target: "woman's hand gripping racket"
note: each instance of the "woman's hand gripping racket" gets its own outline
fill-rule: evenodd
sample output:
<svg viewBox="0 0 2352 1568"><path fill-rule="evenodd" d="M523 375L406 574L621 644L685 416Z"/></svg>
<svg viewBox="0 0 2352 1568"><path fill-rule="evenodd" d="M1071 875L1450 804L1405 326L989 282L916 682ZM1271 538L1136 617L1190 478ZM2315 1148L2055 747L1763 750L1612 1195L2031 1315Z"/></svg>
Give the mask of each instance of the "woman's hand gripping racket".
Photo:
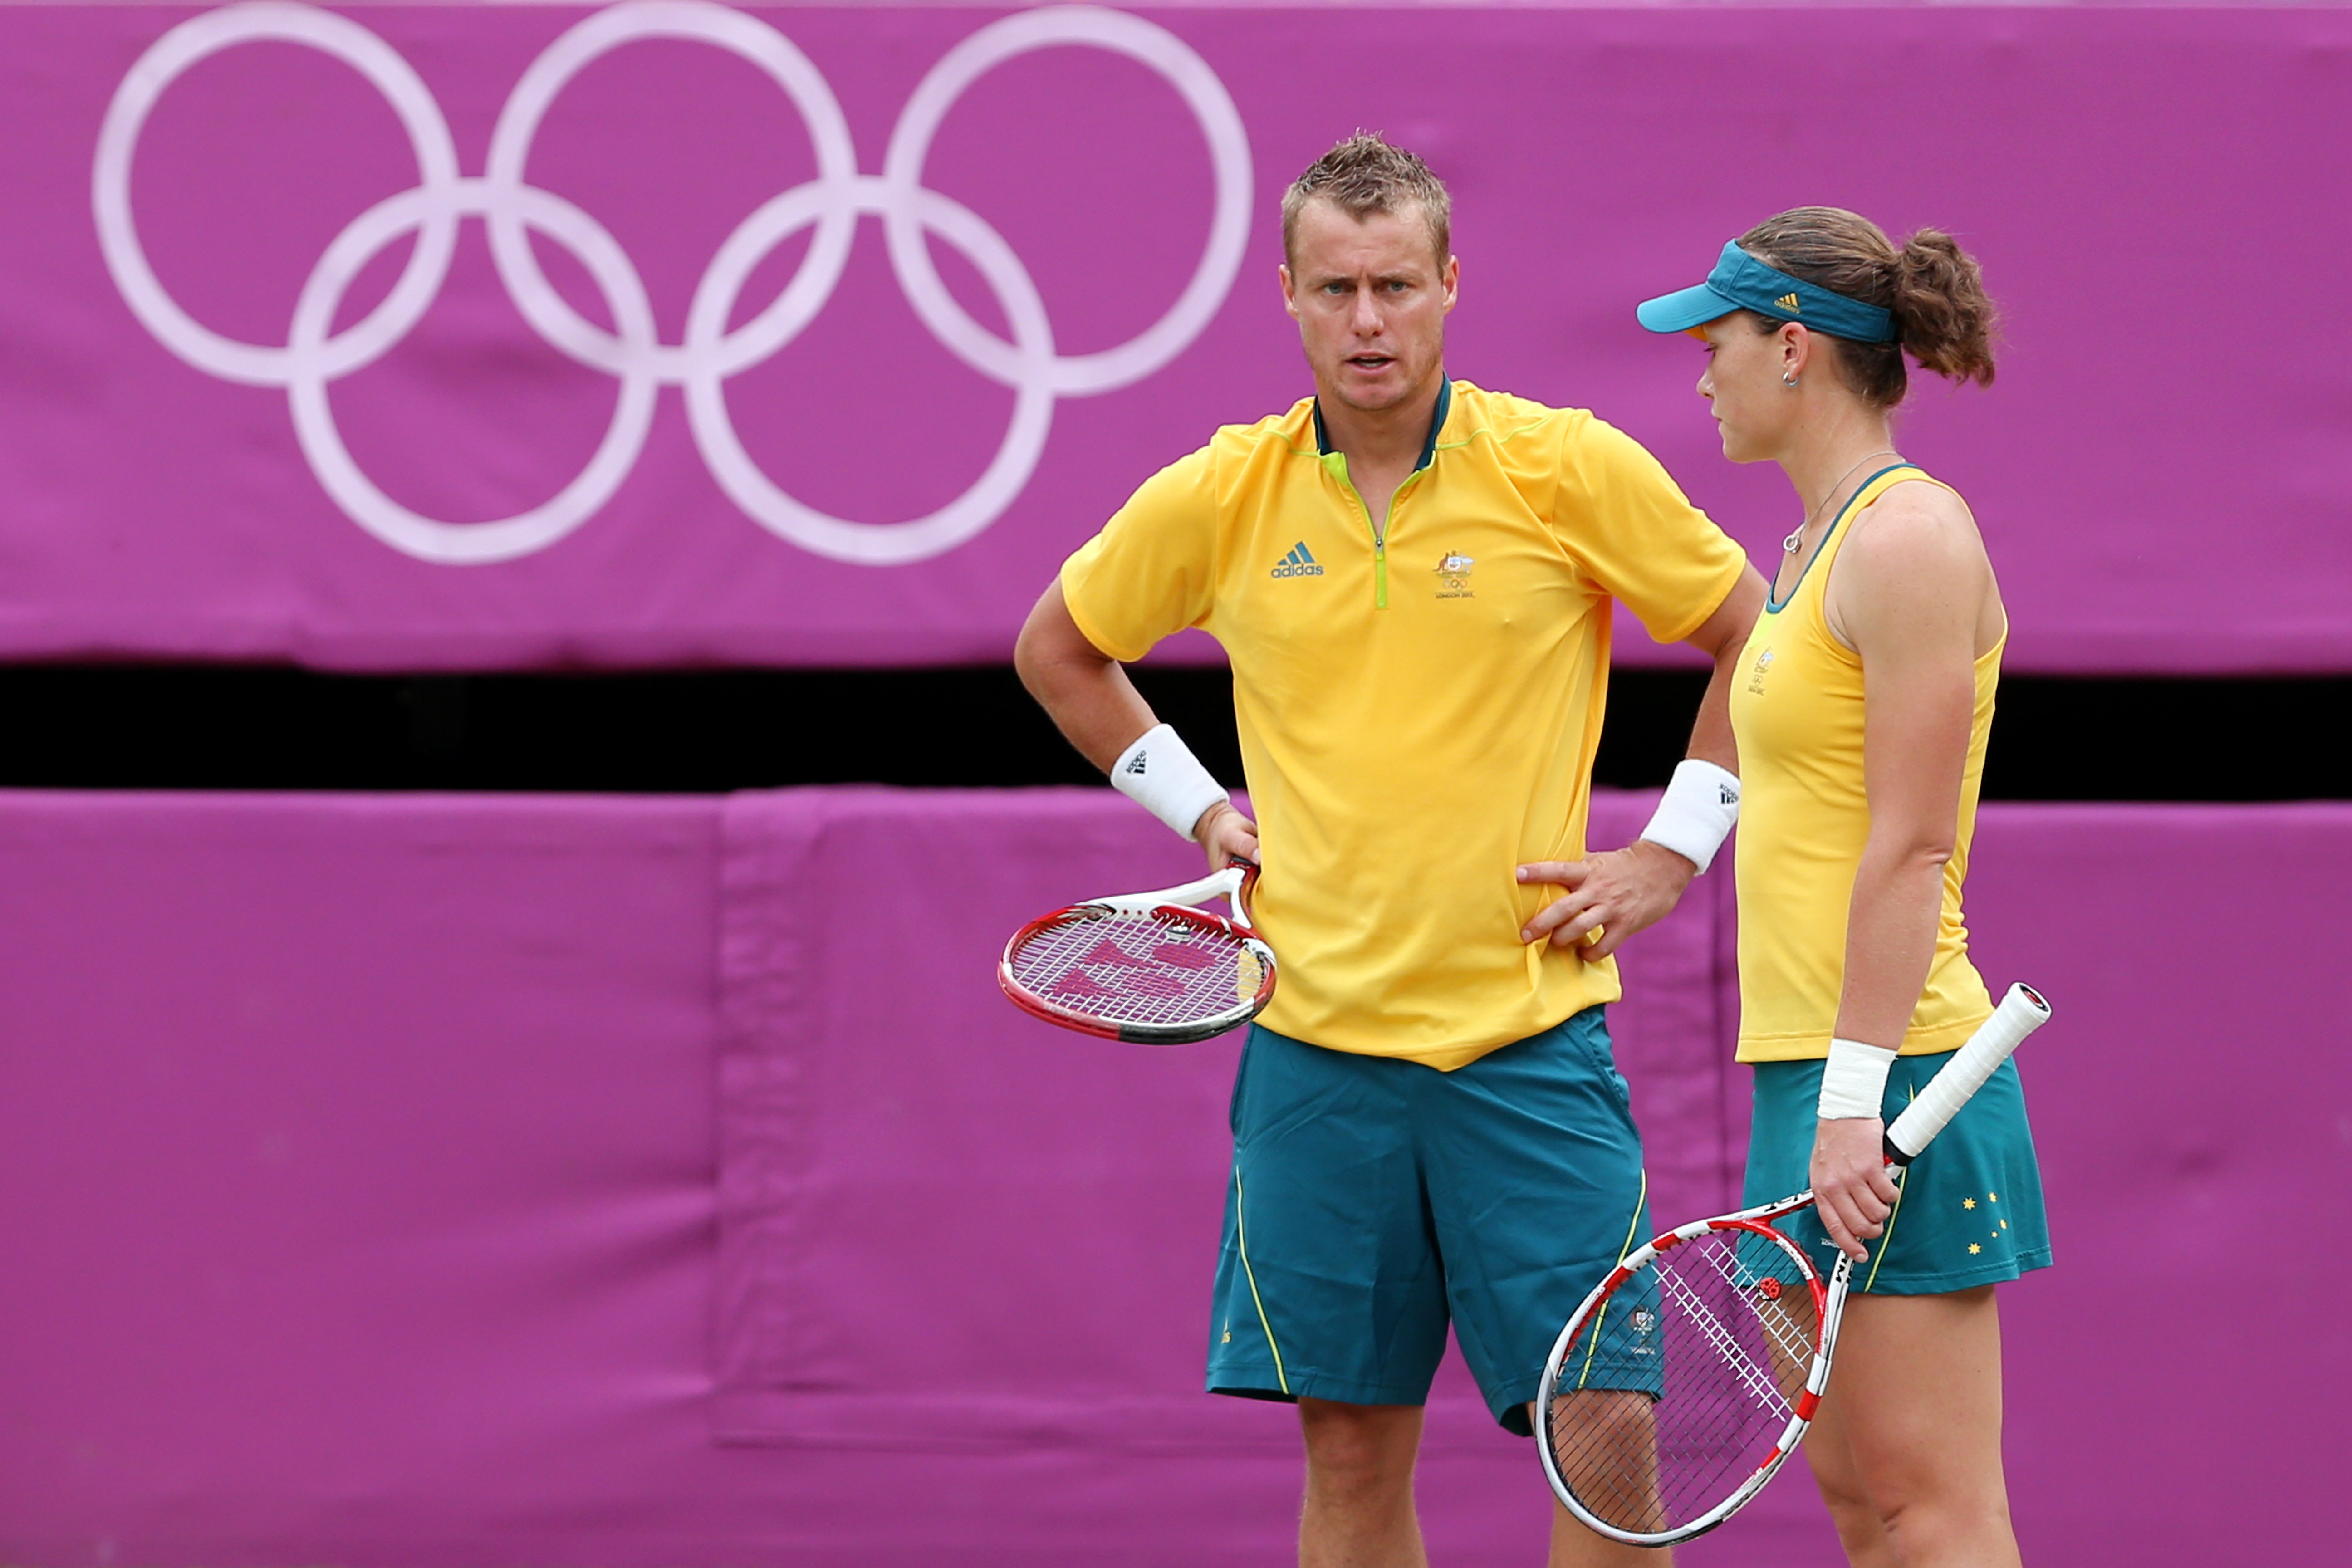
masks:
<svg viewBox="0 0 2352 1568"><path fill-rule="evenodd" d="M1163 890L1097 899L1053 912L1024 926L1008 942L997 971L1000 985L1014 1005L1047 1022L1100 1036L1152 1044L1178 1044L1205 1039L1246 1022L1265 1007L1276 985L1276 955L1255 931L1248 901L1259 870L1248 862L1238 862L1193 882ZM1229 900L1234 918L1226 920L1189 905L1222 895Z"/></svg>
<svg viewBox="0 0 2352 1568"><path fill-rule="evenodd" d="M1771 1224L1814 1203L1810 1190L1770 1204L1682 1226L1631 1253L1589 1296L1559 1336L1545 1370L1549 1411L1541 1455L1552 1489L1569 1510L1601 1534L1631 1544L1663 1547L1719 1526L1759 1491L1804 1437L1826 1386L1853 1263L1841 1251L1826 1286L1802 1248ZM2014 984L2000 1006L1886 1130L1884 1152L1890 1166L1907 1166L2051 1010L2031 988Z"/></svg>

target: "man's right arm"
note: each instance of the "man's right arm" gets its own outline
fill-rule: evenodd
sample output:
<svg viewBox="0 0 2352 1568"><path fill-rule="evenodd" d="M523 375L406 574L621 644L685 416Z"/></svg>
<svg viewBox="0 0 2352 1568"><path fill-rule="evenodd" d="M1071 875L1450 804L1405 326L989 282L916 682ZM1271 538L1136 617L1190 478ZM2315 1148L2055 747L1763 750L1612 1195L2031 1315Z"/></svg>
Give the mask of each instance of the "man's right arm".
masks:
<svg viewBox="0 0 2352 1568"><path fill-rule="evenodd" d="M1045 591L1028 616L1017 640L1013 661L1024 685L1054 721L1066 739L1100 771L1108 773L1118 757L1158 721L1119 663L1089 642L1071 616L1058 577Z"/></svg>
<svg viewBox="0 0 2352 1568"><path fill-rule="evenodd" d="M1159 722L1118 661L1096 647L1082 632L1069 611L1058 576L1034 605L1015 644L1014 665L1024 686L1076 750L1107 774ZM1235 858L1257 858L1255 826L1224 799L1211 803L1192 825L1192 836L1205 847L1214 868Z"/></svg>

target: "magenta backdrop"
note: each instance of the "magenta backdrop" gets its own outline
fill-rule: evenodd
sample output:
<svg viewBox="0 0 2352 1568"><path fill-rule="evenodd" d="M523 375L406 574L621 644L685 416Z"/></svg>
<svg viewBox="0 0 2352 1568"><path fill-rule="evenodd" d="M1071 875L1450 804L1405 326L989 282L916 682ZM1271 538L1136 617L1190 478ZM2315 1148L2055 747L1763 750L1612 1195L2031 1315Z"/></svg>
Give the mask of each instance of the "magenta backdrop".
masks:
<svg viewBox="0 0 2352 1568"><path fill-rule="evenodd" d="M988 963L1000 931L1043 902L1187 868L1185 848L1108 792L967 794L815 791L679 802L0 795L0 1561L31 1565L713 1568L740 1563L1080 1565L1285 1561L1298 1477L1285 1411L1195 1394L1219 1204L1230 1040L1181 1052L1110 1047L1035 1025L994 995ZM2352 1394L2341 1236L2352 1226L2352 1060L2341 1047L2352 979L2334 950L2351 915L2352 808L2001 807L1985 809L1971 896L1984 967L2046 986L2059 1015L2022 1058L2053 1203L2059 1267L2005 1291L2011 1485L2029 1561L2189 1568L2242 1560L2246 1518L2282 1561L2332 1561L2342 1411ZM1718 878L1633 951L1616 1026L1669 1207L1727 1190L1740 1130ZM1536 1562L1546 1507L1530 1448L1485 1421L1451 1361L1435 1400L1422 1493L1434 1552L1455 1564ZM1834 1559L1804 1478L1793 1475L1686 1559L1699 1568L1797 1568ZM1643 819L1642 797L1603 795L1594 835L1606 843Z"/></svg>
<svg viewBox="0 0 2352 1568"><path fill-rule="evenodd" d="M2342 105L2352 98L2352 16L2338 8L1244 8L1016 23L1104 32L1134 54L1066 46L1010 56L943 100L920 182L874 178L926 73L997 22L966 7L698 11L841 117L830 184L792 100L740 53L667 38L595 57L552 100L515 184L483 184L502 106L584 11L537 6L356 7L341 29L386 81L413 67L410 119L448 136L427 200L353 222L420 179L399 118L366 78L308 44L251 42L194 63L103 159L100 130L128 71L184 22L216 31L260 15L113 6L0 8L0 657L287 658L342 668L995 660L1055 563L1158 464L1299 394L1303 373L1273 288L1278 188L1339 133L1372 124L1424 151L1455 187L1465 279L1451 364L1483 384L1597 408L1643 438L1754 550L1795 516L1777 474L1724 466L1690 386L1697 351L1634 328L1633 301L1697 278L1726 237L1782 205L1832 200L1902 226L1945 224L1981 254L2009 317L2001 384L1990 392L1923 389L1904 441L1976 502L2016 614L2011 668L2055 671L2352 668L2352 477L2340 329L2323 301L2352 247ZM790 342L688 338L690 304L746 216L797 188L772 216L781 254L749 268L739 326L793 277L820 207L835 240L862 209L837 286ZM430 205L530 222L548 286L502 287L478 216L458 222L447 277L405 333L358 334L410 254L405 227ZM963 340L926 328L892 276L878 209L931 225L947 289L977 318ZM1206 258L1198 314L1130 351ZM319 281L309 348L284 354L308 280ZM124 291L133 230L163 292ZM977 342L1016 318L1027 350ZM99 207L130 225L102 256ZM702 387L706 438L689 429L688 386ZM1758 60L1802 60L1804 90ZM1211 246L1220 189L1236 225Z"/></svg>

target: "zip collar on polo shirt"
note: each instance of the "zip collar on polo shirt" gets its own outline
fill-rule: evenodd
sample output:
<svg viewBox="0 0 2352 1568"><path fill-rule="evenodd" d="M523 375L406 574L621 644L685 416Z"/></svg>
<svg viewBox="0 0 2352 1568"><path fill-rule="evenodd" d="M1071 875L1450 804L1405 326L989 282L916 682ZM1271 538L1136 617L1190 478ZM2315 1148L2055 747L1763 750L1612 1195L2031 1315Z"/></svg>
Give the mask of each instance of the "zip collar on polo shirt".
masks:
<svg viewBox="0 0 2352 1568"><path fill-rule="evenodd" d="M1431 466L1439 437L1450 411L1451 396L1451 379L1441 372L1441 385L1425 440L1413 471L1418 472ZM1328 456L1334 452L1328 437L1318 397L1312 408L1313 424L1318 456Z"/></svg>

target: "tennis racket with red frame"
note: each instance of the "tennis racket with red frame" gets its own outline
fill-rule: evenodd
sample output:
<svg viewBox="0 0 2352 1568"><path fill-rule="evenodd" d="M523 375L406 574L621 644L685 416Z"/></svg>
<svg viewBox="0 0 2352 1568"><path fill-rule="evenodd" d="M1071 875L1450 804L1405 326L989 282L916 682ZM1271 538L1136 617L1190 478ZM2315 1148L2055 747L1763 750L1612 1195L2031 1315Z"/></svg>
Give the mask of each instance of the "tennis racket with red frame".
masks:
<svg viewBox="0 0 2352 1568"><path fill-rule="evenodd" d="M1151 1044L1177 1044L1206 1039L1249 1021L1271 1000L1277 974L1274 952L1255 931L1248 901L1259 870L1249 862L1239 862L1182 887L1097 899L1056 910L1022 927L1008 942L998 967L999 984L1014 1005L1045 1021L1095 1035ZM1228 899L1233 918L1222 918L1191 905L1217 896Z"/></svg>
<svg viewBox="0 0 2352 1568"><path fill-rule="evenodd" d="M1772 1223L1813 1205L1812 1192L1679 1226L1631 1253L1587 1298L1559 1336L1544 1372L1549 1411L1540 1458L1555 1494L1584 1523L1612 1540L1660 1547L1690 1539L1721 1524L1756 1495L1802 1440L1826 1387L1853 1265L1842 1250L1826 1283L1801 1247ZM1929 1081L1886 1131L1884 1153L1898 1175L2051 1011L2038 993L2014 984L1993 1015Z"/></svg>

